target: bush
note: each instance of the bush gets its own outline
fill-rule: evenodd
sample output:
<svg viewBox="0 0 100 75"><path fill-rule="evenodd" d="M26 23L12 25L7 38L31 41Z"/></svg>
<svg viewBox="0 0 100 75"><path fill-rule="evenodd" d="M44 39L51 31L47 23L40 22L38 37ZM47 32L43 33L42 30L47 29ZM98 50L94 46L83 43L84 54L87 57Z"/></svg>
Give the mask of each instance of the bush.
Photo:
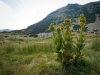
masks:
<svg viewBox="0 0 100 75"><path fill-rule="evenodd" d="M70 26L72 22L71 23L71 19L67 19L63 21L65 22L63 23L59 26L55 28L53 23L52 22L50 26L49 27L49 29L52 31L53 35L53 41L55 46L54 51L58 54L57 59L60 63L61 62L63 70L65 74L66 75L66 72L68 75L68 73L72 74L70 73L76 74L72 72L74 71L78 73L77 74L82 71L79 71L81 67L85 68L85 67L84 63L85 65L84 61L83 63L81 59L83 58L83 53L82 55L81 51L84 47L85 43L84 45L84 32L83 32L85 27L86 21L86 19L84 15L82 13L79 18L78 17L80 27L79 34L77 37L76 42L73 42L74 39L72 35L72 30L71 32ZM82 72L84 70L83 68ZM84 64L81 64L82 63Z"/></svg>
<svg viewBox="0 0 100 75"><path fill-rule="evenodd" d="M38 37L38 35L36 34L30 34L29 37Z"/></svg>

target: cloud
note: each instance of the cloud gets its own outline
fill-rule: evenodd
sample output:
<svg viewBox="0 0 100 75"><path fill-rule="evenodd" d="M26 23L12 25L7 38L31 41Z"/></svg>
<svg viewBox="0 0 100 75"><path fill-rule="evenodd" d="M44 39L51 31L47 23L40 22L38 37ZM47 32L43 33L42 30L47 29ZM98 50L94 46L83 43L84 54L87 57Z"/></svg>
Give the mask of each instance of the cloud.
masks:
<svg viewBox="0 0 100 75"><path fill-rule="evenodd" d="M18 5L20 6L19 11L21 7L22 8L23 8L20 12L20 13L15 12L12 8L10 8L12 7L7 4L1 1L0 2L0 29L21 29L25 28L31 24L35 23L34 22L33 20L36 18L32 18L37 16L33 14L37 14L34 12L33 13L33 9L28 7L31 5L23 4Z"/></svg>
<svg viewBox="0 0 100 75"><path fill-rule="evenodd" d="M6 29L4 28L9 29L7 28L12 29L20 29L28 27L28 26L41 20L47 15L47 12L43 12L47 9L42 9L45 8L40 6L41 3L38 3L36 0L36 2L32 0L21 0L21 4L20 2L19 7L20 7L19 10L20 10L21 7L22 10L18 13L16 12L11 8L12 7L8 5L10 4L5 4L4 2L0 1L0 29Z"/></svg>
<svg viewBox="0 0 100 75"><path fill-rule="evenodd" d="M7 24L7 21L14 13L15 12L11 9L12 8L1 1L0 2L0 28L7 28L8 27L9 28Z"/></svg>

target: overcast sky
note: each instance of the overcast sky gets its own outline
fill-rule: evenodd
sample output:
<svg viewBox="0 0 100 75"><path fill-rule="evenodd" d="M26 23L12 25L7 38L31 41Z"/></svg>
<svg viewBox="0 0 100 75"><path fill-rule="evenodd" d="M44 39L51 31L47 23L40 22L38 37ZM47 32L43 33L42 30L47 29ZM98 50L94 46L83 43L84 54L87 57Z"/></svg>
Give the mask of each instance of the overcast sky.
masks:
<svg viewBox="0 0 100 75"><path fill-rule="evenodd" d="M69 3L77 3L82 5L90 2L98 1L100 0L83 0L85 1L79 0L0 0L0 29L21 29L26 28L30 25L40 21L41 20L45 17L50 13L53 11L55 11L55 10L68 4Z"/></svg>

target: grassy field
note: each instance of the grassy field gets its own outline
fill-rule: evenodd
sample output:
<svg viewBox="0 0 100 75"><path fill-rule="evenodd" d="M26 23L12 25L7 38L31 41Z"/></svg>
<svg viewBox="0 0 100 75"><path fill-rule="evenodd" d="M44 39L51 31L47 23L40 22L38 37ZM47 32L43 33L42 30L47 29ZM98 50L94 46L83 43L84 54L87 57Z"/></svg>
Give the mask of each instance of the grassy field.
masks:
<svg viewBox="0 0 100 75"><path fill-rule="evenodd" d="M11 36L3 38L3 40L0 40L0 75L63 75L62 67L60 63L56 60L57 56L57 54L53 52L53 43L51 38L40 38L26 37L19 35L14 35L16 36ZM88 64L89 70L85 71L79 71L81 72L76 75L100 75L100 39L98 34L98 36L88 35L90 36L86 36L85 48L82 51L82 52L84 55L85 62ZM71 74L69 75L73 75L75 74Z"/></svg>

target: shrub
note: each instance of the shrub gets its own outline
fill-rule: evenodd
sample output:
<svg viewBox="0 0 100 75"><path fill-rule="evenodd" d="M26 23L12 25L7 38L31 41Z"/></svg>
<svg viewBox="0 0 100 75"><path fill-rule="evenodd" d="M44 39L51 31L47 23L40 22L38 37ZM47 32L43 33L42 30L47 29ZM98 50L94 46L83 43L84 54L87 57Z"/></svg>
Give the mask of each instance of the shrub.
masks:
<svg viewBox="0 0 100 75"><path fill-rule="evenodd" d="M38 35L36 34L30 34L29 37L38 37Z"/></svg>
<svg viewBox="0 0 100 75"><path fill-rule="evenodd" d="M81 14L79 18L78 19L80 27L79 34L77 37L76 42L73 41L74 37L73 39L72 33L70 28L71 22L72 24L71 19L66 19L63 21L65 22L55 28L53 23L50 24L49 29L52 31L53 35L53 41L55 46L54 51L58 54L57 59L58 61L62 63L63 70L65 70L64 74L65 73L68 73L68 71L73 72L74 72L74 70L78 70L77 71L80 69L74 69L75 68L79 68L79 65L78 64L83 62L84 63L80 66L84 66L85 64L82 58L83 58L83 53L82 55L81 51L84 47L85 43L84 45L84 33L83 31L86 23L86 19L84 15L85 14ZM74 66L73 69L73 70L72 70L72 66Z"/></svg>

